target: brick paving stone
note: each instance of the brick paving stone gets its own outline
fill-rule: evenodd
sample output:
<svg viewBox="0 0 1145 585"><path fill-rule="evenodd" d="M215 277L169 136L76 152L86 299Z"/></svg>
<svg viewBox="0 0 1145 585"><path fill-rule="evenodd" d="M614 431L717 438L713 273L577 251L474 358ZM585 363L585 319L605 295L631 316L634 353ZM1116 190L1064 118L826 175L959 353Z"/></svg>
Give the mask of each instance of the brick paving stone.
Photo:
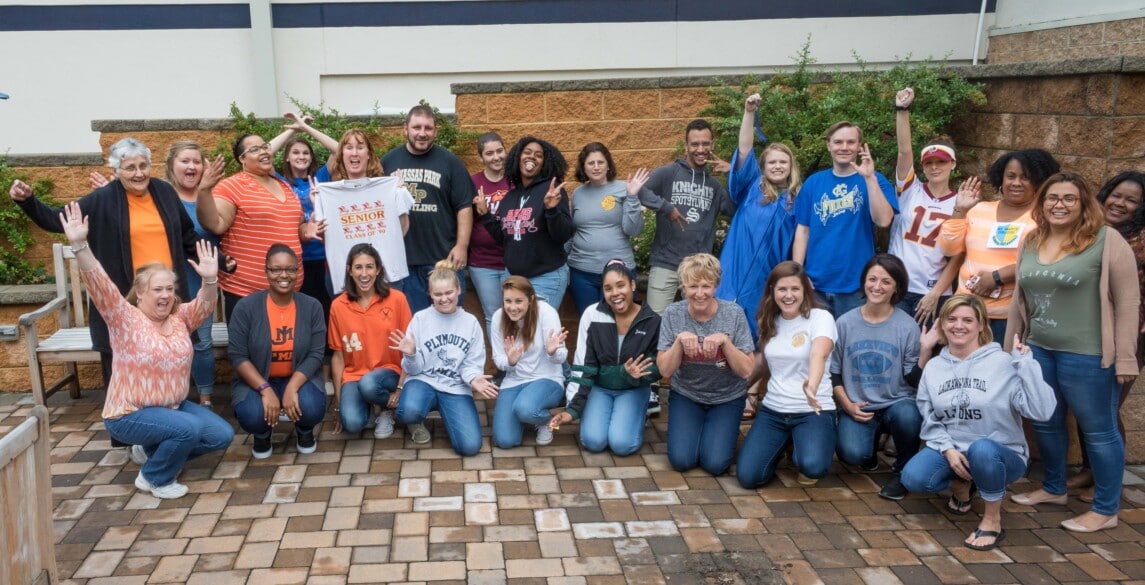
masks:
<svg viewBox="0 0 1145 585"><path fill-rule="evenodd" d="M704 513L702 507L693 505L676 505L668 508L674 522L681 528L707 527L711 526L711 522Z"/></svg>
<svg viewBox="0 0 1145 585"><path fill-rule="evenodd" d="M1145 559L1145 546L1137 542L1121 542L1117 543L1096 544L1089 546L1092 550L1106 560L1112 562L1132 561Z"/></svg>
<svg viewBox="0 0 1145 585"><path fill-rule="evenodd" d="M488 526L484 528L485 540L489 542L498 542L535 541L537 537L537 533L535 527L531 525L518 525L516 526Z"/></svg>
<svg viewBox="0 0 1145 585"><path fill-rule="evenodd" d="M310 566L309 575L345 575L349 571L353 547L326 547L316 549Z"/></svg>
<svg viewBox="0 0 1145 585"><path fill-rule="evenodd" d="M803 559L802 551L796 546L794 542L789 536L780 534L761 534L756 537L767 556L774 560L784 560Z"/></svg>
<svg viewBox="0 0 1145 585"><path fill-rule="evenodd" d="M85 578L104 577L112 575L122 559L123 559L126 551L120 550L106 551L94 552L86 557L75 572L71 576L78 579Z"/></svg>
<svg viewBox="0 0 1145 585"><path fill-rule="evenodd" d="M783 576L786 582L793 585L817 585L823 583L812 566L805 561L793 561L783 564L782 568L783 572Z"/></svg>
<svg viewBox="0 0 1145 585"><path fill-rule="evenodd" d="M672 491L655 491L651 492L634 492L630 494L631 501L636 506L659 505L680 505L680 500L677 494Z"/></svg>
<svg viewBox="0 0 1145 585"><path fill-rule="evenodd" d="M493 525L498 523L498 506L494 503L466 503L464 506L464 522L468 525Z"/></svg>
<svg viewBox="0 0 1145 585"><path fill-rule="evenodd" d="M608 499L600 501L599 507L605 521L633 521L641 519L632 503L626 499Z"/></svg>
<svg viewBox="0 0 1145 585"><path fill-rule="evenodd" d="M912 553L919 556L942 555L946 553L945 547L925 531L911 530L903 530L895 533L898 538L903 542Z"/></svg>
<svg viewBox="0 0 1145 585"><path fill-rule="evenodd" d="M557 508L555 509L534 510L535 525L538 532L567 531L571 529L571 525L567 514L564 509Z"/></svg>
<svg viewBox="0 0 1145 585"><path fill-rule="evenodd" d="M601 556L591 557L567 558L562 560L565 575L574 576L599 575L618 575L623 574L620 563L616 557Z"/></svg>
<svg viewBox="0 0 1145 585"><path fill-rule="evenodd" d="M679 530L676 524L670 521L632 521L624 523L624 527L629 537L639 537L670 536L679 534Z"/></svg>
<svg viewBox="0 0 1145 585"><path fill-rule="evenodd" d="M1094 553L1081 553L1077 554L1067 554L1066 558L1095 580L1124 580L1129 578L1109 562L1098 555Z"/></svg>
<svg viewBox="0 0 1145 585"><path fill-rule="evenodd" d="M560 557L574 557L580 554L572 533L568 532L543 532L538 534L538 540L539 550L541 557L549 558Z"/></svg>
<svg viewBox="0 0 1145 585"><path fill-rule="evenodd" d="M351 566L346 583L380 583L406 581L408 573L408 565L403 563L387 563L383 564L363 564Z"/></svg>
<svg viewBox="0 0 1145 585"><path fill-rule="evenodd" d="M426 537L416 536L408 537L395 537L390 544L390 561L397 562L428 561L428 543Z"/></svg>
<svg viewBox="0 0 1145 585"><path fill-rule="evenodd" d="M725 549L723 543L718 537L714 529L705 527L697 527L695 528L680 528L679 532L692 552L696 553L723 552Z"/></svg>
<svg viewBox="0 0 1145 585"><path fill-rule="evenodd" d="M619 522L593 522L591 523L574 523L572 527L575 537L579 539L600 538L618 538L626 536L625 528L623 524Z"/></svg>
<svg viewBox="0 0 1145 585"><path fill-rule="evenodd" d="M883 567L870 567L866 568L856 568L855 572L866 585L903 585L903 582L889 568Z"/></svg>
<svg viewBox="0 0 1145 585"><path fill-rule="evenodd" d="M979 551L967 548L963 546L959 546L950 548L952 554L961 562L965 564L994 563L1010 563L1014 561L1004 552L1004 546L990 551Z"/></svg>
<svg viewBox="0 0 1145 585"><path fill-rule="evenodd" d="M804 555L810 566L816 569L845 568L861 567L866 566L864 559L854 550L813 550L809 551L804 551Z"/></svg>
<svg viewBox="0 0 1145 585"><path fill-rule="evenodd" d="M875 566L888 566L915 565L921 563L910 549L904 548L882 548L880 549L858 549L858 553L864 558L868 565Z"/></svg>

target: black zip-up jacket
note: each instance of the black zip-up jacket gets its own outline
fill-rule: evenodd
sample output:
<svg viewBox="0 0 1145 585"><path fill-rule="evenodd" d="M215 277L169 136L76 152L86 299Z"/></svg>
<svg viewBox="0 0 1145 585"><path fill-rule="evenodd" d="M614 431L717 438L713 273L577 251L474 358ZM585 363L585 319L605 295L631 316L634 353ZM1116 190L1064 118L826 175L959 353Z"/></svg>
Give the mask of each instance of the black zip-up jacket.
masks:
<svg viewBox="0 0 1145 585"><path fill-rule="evenodd" d="M617 342L618 330L614 314L607 302L602 301L588 308L582 316L578 329L577 348L572 369L581 376L570 378L570 385L577 385L577 391L565 410L575 419L579 419L592 386L598 386L613 390L643 389L661 377L655 363L651 366L651 374L635 380L623 367L627 359L645 356L656 359L661 319L647 304L642 306L619 347Z"/></svg>

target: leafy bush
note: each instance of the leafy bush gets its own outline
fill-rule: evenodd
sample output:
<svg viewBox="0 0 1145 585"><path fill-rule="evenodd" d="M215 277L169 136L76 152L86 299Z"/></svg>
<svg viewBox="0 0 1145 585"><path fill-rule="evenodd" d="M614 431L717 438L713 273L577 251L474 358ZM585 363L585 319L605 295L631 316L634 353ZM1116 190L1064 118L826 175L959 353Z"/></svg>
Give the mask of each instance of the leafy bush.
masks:
<svg viewBox="0 0 1145 585"><path fill-rule="evenodd" d="M314 106L292 97L291 101L300 115L312 116L311 126L337 140L347 131L356 128L364 131L380 156L405 142L401 132L383 131L386 121L376 111L368 116L351 116L332 108L327 108L324 102ZM240 164L230 155L234 137L247 133L259 135L268 141L283 130L287 120L259 118L249 112L245 113L233 102L229 114L233 135L221 138L211 156L224 155L227 160L227 175L240 171ZM468 153L478 136L476 132L461 130L452 117L441 114L439 109L422 99L419 104L430 106L436 115L438 133L435 143L457 154ZM311 145L319 161L326 161L331 153L316 141L310 140ZM276 169L280 167L284 153L280 151L275 154L274 165Z"/></svg>
<svg viewBox="0 0 1145 585"><path fill-rule="evenodd" d="M50 197L52 186L51 180L30 181L26 174L16 171L9 166L6 157L0 155L0 188L5 196L0 196L0 284L10 285L37 284L50 281L49 275L42 262L34 264L26 260L23 256L27 249L34 241L30 232L31 222L19 207L6 195L13 182L18 179L27 183L33 188L35 195L52 207L59 204Z"/></svg>
<svg viewBox="0 0 1145 585"><path fill-rule="evenodd" d="M873 70L856 55L856 71L824 73L815 68L808 39L794 57L793 68L765 79L749 74L736 86L719 81L708 89L709 105L697 114L711 121L716 134L713 149L720 158L729 160L737 145L744 104L748 94L761 93L759 112L760 126L770 142L784 142L792 147L804 177L832 165L822 133L837 121L848 120L862 128L878 170L889 178L893 176L897 155L895 127L894 95L900 89L913 86L917 96L911 108L912 140L916 156L927 141L946 132L954 120L968 111L971 105L983 105L986 100L982 85L970 82L946 69L944 61L910 61L908 56L890 69ZM654 229L655 214L646 211L646 229L633 240L639 272L646 272ZM722 221L717 227L715 254L721 249L728 225ZM754 152L757 157L764 145L758 143ZM972 156L973 152L965 151L961 155Z"/></svg>

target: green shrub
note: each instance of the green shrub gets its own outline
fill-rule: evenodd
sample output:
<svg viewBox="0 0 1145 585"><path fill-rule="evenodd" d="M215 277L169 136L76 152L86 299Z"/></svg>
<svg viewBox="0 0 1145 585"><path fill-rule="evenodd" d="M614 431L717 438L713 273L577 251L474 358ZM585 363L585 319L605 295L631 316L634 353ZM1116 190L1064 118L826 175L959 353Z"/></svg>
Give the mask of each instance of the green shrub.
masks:
<svg viewBox="0 0 1145 585"><path fill-rule="evenodd" d="M376 111L368 116L350 116L333 108L329 108L323 103L313 106L295 98L290 98L300 115L313 117L311 126L337 140L349 129L360 129L368 135L379 156L404 143L404 138L399 131L383 131L385 121ZM230 108L232 136L221 138L215 149L209 154L213 157L222 153L227 160L227 175L240 171L240 164L230 155L234 137L245 133L256 134L268 141L281 132L288 121L281 118L273 119L259 118L249 112L245 113L233 102ZM422 99L419 104L430 106L436 115L438 133L435 143L457 154L469 154L479 133L460 129L453 117L441 114L439 109ZM331 153L316 141L310 140L311 145L319 161L326 161ZM274 165L276 169L280 167L284 153L280 151L275 154Z"/></svg>
<svg viewBox="0 0 1145 585"><path fill-rule="evenodd" d="M944 61L904 59L890 69L873 70L856 55L856 71L823 73L815 67L808 39L795 55L792 70L774 73L768 80L749 74L736 86L718 80L708 89L709 105L697 114L712 123L716 135L713 150L722 159L729 160L737 145L746 96L761 93L759 112L760 126L770 142L784 142L791 146L804 177L832 165L822 133L837 121L848 120L862 128L878 170L889 178L893 178L897 155L895 127L894 95L900 88L913 87L917 95L911 110L912 140L916 156L927 141L946 132L954 120L968 111L971 105L983 105L986 100L982 85L970 82L946 69ZM634 239L638 269L646 274L656 215L646 211L646 229ZM718 256L728 224L720 219L714 252ZM765 145L756 143L756 158ZM961 156L973 157L972 151L962 151Z"/></svg>
<svg viewBox="0 0 1145 585"><path fill-rule="evenodd" d="M27 249L34 241L30 233L31 221L7 194L13 182L18 179L27 183L33 188L35 195L52 207L59 205L50 195L53 185L49 180L30 181L26 174L13 169L8 165L6 157L0 155L0 188L3 194L0 198L0 284L9 285L38 284L52 280L42 262L34 264L26 260L23 256Z"/></svg>

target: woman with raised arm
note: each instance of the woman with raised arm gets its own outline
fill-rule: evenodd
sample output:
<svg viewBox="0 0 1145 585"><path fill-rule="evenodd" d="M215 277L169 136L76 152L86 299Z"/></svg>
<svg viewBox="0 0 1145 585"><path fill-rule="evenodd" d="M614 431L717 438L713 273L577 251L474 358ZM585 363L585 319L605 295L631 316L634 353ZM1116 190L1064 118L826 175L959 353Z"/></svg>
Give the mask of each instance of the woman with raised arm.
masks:
<svg viewBox="0 0 1145 585"><path fill-rule="evenodd" d="M749 379L751 383L767 378L766 392L757 417L746 437L738 459L736 473L740 484L749 490L761 487L770 481L788 443L794 444L792 459L798 472L797 481L801 486L814 486L829 470L836 445L836 422L830 377L827 373L827 364L837 336L835 323L828 311L816 307L809 278L801 265L791 260L779 264L768 277L765 295L759 309L760 354ZM757 401L757 394L750 394L748 400Z"/></svg>
<svg viewBox="0 0 1145 585"><path fill-rule="evenodd" d="M914 89L908 87L899 91L895 98L897 147L896 185L899 212L892 221L888 252L904 262L909 280L909 287L896 305L920 323L930 322L951 293L963 257L948 259L938 245L938 238L943 222L953 215L957 195L950 181L951 173L958 164L954 148L948 137L942 136L930 140L922 149L920 160L925 182L921 181L914 167L910 117L910 109L915 99ZM964 188L970 188L975 182L964 182Z"/></svg>
<svg viewBox="0 0 1145 585"><path fill-rule="evenodd" d="M562 397L564 376L563 369L567 362L566 331L561 325L560 317L556 310L543 301L538 300L533 288L525 277L511 276L503 283L503 305L494 315L491 339L494 365L505 373L497 399L492 422L493 444L499 448L511 448L520 445L526 426L535 428L537 445L546 445L552 442L552 432L549 427L550 409L559 405Z"/></svg>
<svg viewBox="0 0 1145 585"><path fill-rule="evenodd" d="M639 169L625 181L616 180L617 173L610 151L601 142L592 142L583 147L578 157L576 179L584 184L574 190L572 200L572 218L577 230L572 239L568 259L571 292L579 314L602 300L602 279L605 263L614 257L620 257L631 270L635 271L636 263L630 239L640 233L645 223L639 196L649 175L645 168Z"/></svg>
<svg viewBox="0 0 1145 585"><path fill-rule="evenodd" d="M569 392L573 393L565 410L554 415L549 424L552 428L580 419L580 443L583 448L594 453L608 449L618 456L629 456L642 447L650 385L660 378L656 360L661 318L648 306L635 301L636 282L624 259L613 259L606 264L603 276L604 299L584 312L580 319L573 369L579 375L570 380Z"/></svg>
<svg viewBox="0 0 1145 585"><path fill-rule="evenodd" d="M754 118L761 101L759 93L746 98L739 134L738 147L732 157L728 179L728 191L736 206L720 256L723 275L716 293L717 298L736 302L745 312L754 339L758 333L755 315L769 275L775 266L790 258L796 223L791 210L802 183L799 166L790 147L783 143L771 143L763 149L757 164L754 160ZM755 413L749 404L749 414Z"/></svg>
<svg viewBox="0 0 1145 585"><path fill-rule="evenodd" d="M238 269L232 274L223 274L220 283L225 298L228 322L237 302L248 295L265 290L266 276L259 267L263 264L270 242L280 242L287 246L299 257L302 253L302 243L321 238L326 221L307 220L298 199L289 184L275 176L270 144L255 134L242 134L234 142L232 154L243 168L237 174L222 180L224 162L221 156L208 165L198 191L196 209L201 225L210 232L220 236L223 249L238 260ZM300 289L303 276L296 282L296 289Z"/></svg>
<svg viewBox="0 0 1145 585"><path fill-rule="evenodd" d="M505 196L496 215L478 206L476 212L493 238L504 246L506 267L511 275L523 276L529 280L539 298L554 307L561 306L568 284L569 277L565 244L574 234L576 229L572 220L568 196L564 189L567 164L559 150L548 141L526 135L518 141L509 152L507 163L507 177L513 188Z"/></svg>
<svg viewBox="0 0 1145 585"><path fill-rule="evenodd" d="M746 317L739 305L715 298L714 293L720 281L720 263L713 255L700 253L684 258L677 270L685 299L667 306L662 318L658 346L657 365L662 375L671 379L667 444L667 456L674 470L683 472L699 466L713 475L723 475L732 464L747 392L746 377L752 372L753 346Z"/></svg>
<svg viewBox="0 0 1145 585"><path fill-rule="evenodd" d="M510 275L505 266L504 247L485 229L474 229L469 244L468 261L469 275L483 310L487 334L494 346L498 340L491 336L494 313L501 308L502 298L501 286ZM478 192L473 202L477 214L482 215L489 213L497 214L502 200L510 189L506 174L506 150L501 136L493 131L477 137L477 154L483 166L482 170L472 174L471 179Z"/></svg>
<svg viewBox="0 0 1145 585"><path fill-rule="evenodd" d="M1021 243L1035 226L1030 215L1038 188L1051 175L1060 170L1057 162L1046 150L1028 149L1005 153L992 164L987 174L988 180L1002 198L995 201L982 201L980 188L976 178L970 178L956 197L954 210L950 218L942 223L938 242L943 254L948 257L966 254L959 272L957 292L974 294L982 298L988 309L993 339L1002 339L1005 334L1007 316L1013 293L1016 262Z"/></svg>
<svg viewBox="0 0 1145 585"><path fill-rule="evenodd" d="M964 541L964 547L984 551L996 548L1005 537L1001 519L1001 509L1008 485L1025 475L1029 454L1021 419L1046 420L1052 415L1056 403L1053 390L1042 379L1042 371L1026 346L1018 341L1010 356L992 339L987 308L980 296L962 293L952 296L943 307L934 326L923 334L921 362L925 363L918 391L918 407L924 419L920 437L924 445L902 470L901 482L912 493L939 493L949 488L952 493L945 507L951 514L964 515L971 511L971 498L976 488L986 505L977 528ZM946 345L937 357L925 359L939 341Z"/></svg>
<svg viewBox="0 0 1145 585"><path fill-rule="evenodd" d="M1015 504L1067 504L1066 469L1068 442L1066 411L1073 411L1093 468L1095 488L1091 511L1060 523L1064 528L1077 532L1092 532L1117 526L1126 450L1117 426L1118 401L1121 386L1134 380L1140 371L1136 357L1140 303L1140 283L1133 251L1117 231L1106 227L1103 210L1078 173L1057 173L1045 181L1037 195L1032 217L1037 227L1027 238L1018 260L1015 299L1010 311L1008 334L1028 343L1047 383L1053 388L1058 402L1051 418L1033 424L1045 472L1042 489L1012 497Z"/></svg>
<svg viewBox="0 0 1145 585"><path fill-rule="evenodd" d="M416 444L427 444L433 439L423 423L431 410L439 410L453 450L461 456L472 456L480 451L482 444L481 428L473 396L474 391L489 399L497 397L499 389L483 371L486 358L484 340L478 320L457 305L460 289L456 267L448 260L441 260L428 275L428 286L432 305L414 314L406 332L395 331L390 334L391 347L403 354L402 367L407 376L398 400L396 418L410 429L412 441Z"/></svg>
<svg viewBox="0 0 1145 585"><path fill-rule="evenodd" d="M141 462L140 472L135 481L135 487L159 498L172 499L184 496L189 488L177 482L177 476L188 460L229 446L234 434L229 424L209 409L187 400L188 390L187 382L193 355L190 333L202 323L214 308L217 296L218 268L216 251L206 240L196 243L198 262L187 260L204 282L195 299L183 305L176 293L177 276L172 269L156 262L140 267L126 299L122 296L92 252L88 238L88 222L77 202L67 204L59 218L61 226L75 252L83 280L93 305L99 308L110 331L114 366L102 414L105 427L113 438L132 445L133 458Z"/></svg>

